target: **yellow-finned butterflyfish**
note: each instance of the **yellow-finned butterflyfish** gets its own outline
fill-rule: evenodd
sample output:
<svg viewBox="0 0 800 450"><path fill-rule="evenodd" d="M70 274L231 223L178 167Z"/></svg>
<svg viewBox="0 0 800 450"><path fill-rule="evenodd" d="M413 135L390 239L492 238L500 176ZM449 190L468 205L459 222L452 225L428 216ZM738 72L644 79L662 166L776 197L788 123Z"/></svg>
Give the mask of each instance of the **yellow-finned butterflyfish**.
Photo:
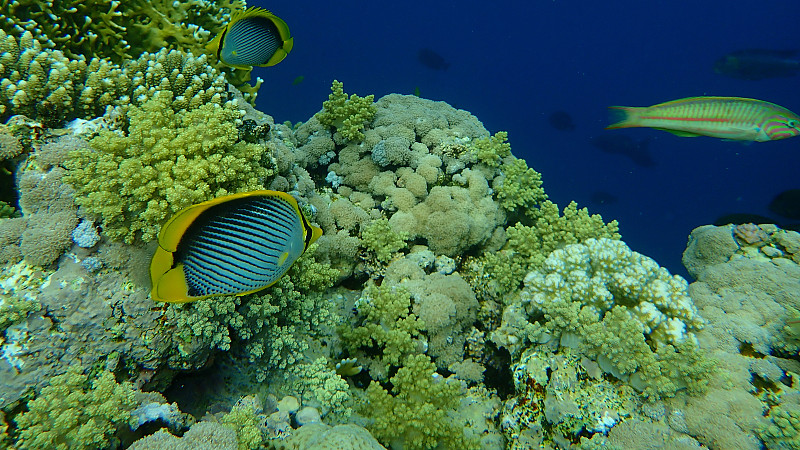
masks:
<svg viewBox="0 0 800 450"><path fill-rule="evenodd" d="M178 212L162 228L158 237L158 246L152 259L150 269L152 284L151 296L154 300L175 303L189 302L220 295L244 295L264 289L274 284L322 233L321 229L310 224L300 210L297 201L289 194L277 191L261 190L225 196L190 206Z"/></svg>
<svg viewBox="0 0 800 450"><path fill-rule="evenodd" d="M761 142L789 138L800 134L800 117L791 111L776 104L750 98L706 96L686 98L646 107L633 107L611 106L612 113L619 113L623 119L605 128L610 129L637 127L649 127L669 132L682 137L707 136L731 140L754 141Z"/></svg>
<svg viewBox="0 0 800 450"><path fill-rule="evenodd" d="M221 62L234 68L248 69L254 66L266 67L275 65L284 59L293 47L293 41L287 24L269 11L258 7L251 7L233 14L228 24L205 48L214 53Z"/></svg>

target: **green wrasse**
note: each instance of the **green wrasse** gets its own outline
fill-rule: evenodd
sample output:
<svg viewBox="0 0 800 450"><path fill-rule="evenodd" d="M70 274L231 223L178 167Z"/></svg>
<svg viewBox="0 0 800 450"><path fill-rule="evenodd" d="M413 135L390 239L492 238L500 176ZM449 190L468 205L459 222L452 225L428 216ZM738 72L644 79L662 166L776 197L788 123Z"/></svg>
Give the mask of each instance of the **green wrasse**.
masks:
<svg viewBox="0 0 800 450"><path fill-rule="evenodd" d="M707 136L731 140L754 141L761 142L789 138L800 134L800 116L776 104L754 99L734 97L710 97L692 97L659 104L648 107L633 107L613 106L609 107L613 113L620 115L621 120L606 127L608 129L639 127L649 127L669 132L682 137Z"/></svg>

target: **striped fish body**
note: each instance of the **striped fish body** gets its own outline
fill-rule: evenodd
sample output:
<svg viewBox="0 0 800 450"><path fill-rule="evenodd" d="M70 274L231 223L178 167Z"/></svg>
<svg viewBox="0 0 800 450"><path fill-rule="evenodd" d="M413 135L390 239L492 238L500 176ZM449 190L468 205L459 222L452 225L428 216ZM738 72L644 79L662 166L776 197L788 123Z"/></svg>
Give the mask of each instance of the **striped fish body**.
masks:
<svg viewBox="0 0 800 450"><path fill-rule="evenodd" d="M257 7L250 7L243 11L233 14L229 23L205 48L215 53L219 60L225 64L236 68L249 69L253 66L265 67L275 65L284 59L293 48L293 39L290 35L288 26L284 21L268 11Z"/></svg>
<svg viewBox="0 0 800 450"><path fill-rule="evenodd" d="M605 128L612 129L636 127L649 127L670 132L679 136L708 136L731 140L754 141L761 142L788 138L800 134L800 117L791 111L776 104L754 99L734 97L692 97L645 107L631 107L613 106L609 108L614 113L621 115L621 120Z"/></svg>
<svg viewBox="0 0 800 450"><path fill-rule="evenodd" d="M150 269L153 286L151 295L154 300L179 303L188 302L221 295L243 295L258 291L274 284L322 233L320 229L309 224L300 211L295 199L286 193L274 191L255 191L222 197L186 208L178 213L164 225L159 235L159 246L152 260Z"/></svg>

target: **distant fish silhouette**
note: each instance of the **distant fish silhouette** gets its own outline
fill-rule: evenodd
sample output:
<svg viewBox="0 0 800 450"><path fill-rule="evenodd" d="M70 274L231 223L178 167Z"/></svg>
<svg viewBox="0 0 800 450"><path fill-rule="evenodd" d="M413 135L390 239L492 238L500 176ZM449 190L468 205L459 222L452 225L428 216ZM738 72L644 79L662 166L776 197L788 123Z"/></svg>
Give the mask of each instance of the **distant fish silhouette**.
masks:
<svg viewBox="0 0 800 450"><path fill-rule="evenodd" d="M294 86L301 84L304 80L304 76L302 75L300 75L293 79L292 84L292 85L296 85Z"/></svg>
<svg viewBox="0 0 800 450"><path fill-rule="evenodd" d="M590 200L593 204L602 205L607 205L617 203L618 197L608 192L604 191L595 191L592 195Z"/></svg>
<svg viewBox="0 0 800 450"><path fill-rule="evenodd" d="M796 220L800 218L800 189L790 189L782 192L775 196L768 206L770 211L783 217Z"/></svg>
<svg viewBox="0 0 800 450"><path fill-rule="evenodd" d="M591 144L606 153L615 154L619 154L627 157L637 165L644 167L653 167L657 164L648 151L649 139L645 139L638 142L627 136L623 135L601 135L591 139Z"/></svg>
<svg viewBox="0 0 800 450"><path fill-rule="evenodd" d="M429 48L424 48L418 51L418 59L420 63L432 69L437 70L445 70L451 65L443 57L433 50Z"/></svg>
<svg viewBox="0 0 800 450"><path fill-rule="evenodd" d="M800 70L800 60L796 58L797 50L746 49L732 52L717 60L713 66L716 73L739 79L750 80L758 80L776 77L787 77L797 75Z"/></svg>
<svg viewBox="0 0 800 450"><path fill-rule="evenodd" d="M567 112L563 111L556 111L551 113L548 119L552 127L560 131L573 131L576 127L571 116Z"/></svg>
<svg viewBox="0 0 800 450"><path fill-rule="evenodd" d="M717 226L721 226L730 224L737 225L748 223L761 224L774 224L777 222L773 219L762 215L747 213L731 213L729 214L725 214L714 220L713 225Z"/></svg>

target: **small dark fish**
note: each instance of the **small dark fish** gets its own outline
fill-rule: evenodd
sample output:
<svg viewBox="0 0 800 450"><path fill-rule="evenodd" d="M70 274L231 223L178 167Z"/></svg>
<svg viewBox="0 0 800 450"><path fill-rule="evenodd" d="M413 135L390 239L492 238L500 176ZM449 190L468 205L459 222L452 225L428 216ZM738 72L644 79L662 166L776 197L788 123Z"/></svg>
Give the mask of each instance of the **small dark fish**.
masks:
<svg viewBox="0 0 800 450"><path fill-rule="evenodd" d="M429 48L424 48L418 51L418 59L420 63L432 69L437 70L445 70L451 65L443 57L433 50Z"/></svg>
<svg viewBox="0 0 800 450"><path fill-rule="evenodd" d="M304 80L304 76L302 75L300 75L293 79L292 84L292 85L296 85L294 86L301 84Z"/></svg>
<svg viewBox="0 0 800 450"><path fill-rule="evenodd" d="M730 214L725 214L714 220L713 225L718 226L729 225L727 224L739 225L747 223L760 224L774 224L777 222L773 219L762 215L747 213L732 213Z"/></svg>
<svg viewBox="0 0 800 450"><path fill-rule="evenodd" d="M798 52L794 50L747 49L732 52L717 60L713 66L716 73L739 79L750 80L758 80L776 77L788 77L797 75L800 70L800 61L795 56Z"/></svg>
<svg viewBox="0 0 800 450"><path fill-rule="evenodd" d="M775 196L768 206L770 211L783 217L791 219L800 219L800 189L790 189L782 192Z"/></svg>
<svg viewBox="0 0 800 450"><path fill-rule="evenodd" d="M607 205L617 203L618 199L615 195L605 191L595 191L591 197L591 203L599 205Z"/></svg>
<svg viewBox="0 0 800 450"><path fill-rule="evenodd" d="M571 116L567 112L563 111L556 111L551 113L548 119L552 127L560 131L573 131L576 127Z"/></svg>
<svg viewBox="0 0 800 450"><path fill-rule="evenodd" d="M653 167L657 164L648 151L649 139L645 139L638 142L628 136L622 135L601 135L591 139L591 144L606 153L615 154L619 154L627 157L638 166L645 167Z"/></svg>

